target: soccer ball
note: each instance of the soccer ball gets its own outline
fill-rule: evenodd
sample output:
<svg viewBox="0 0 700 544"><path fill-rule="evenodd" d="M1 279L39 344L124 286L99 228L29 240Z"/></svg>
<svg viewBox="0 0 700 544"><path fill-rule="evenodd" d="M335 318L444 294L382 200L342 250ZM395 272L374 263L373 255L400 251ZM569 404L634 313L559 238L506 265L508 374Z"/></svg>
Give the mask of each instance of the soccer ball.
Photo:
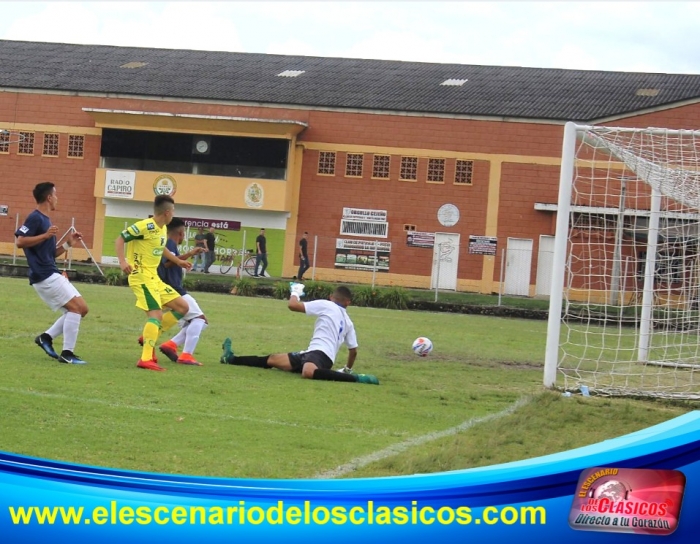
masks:
<svg viewBox="0 0 700 544"><path fill-rule="evenodd" d="M413 352L417 355L421 357L426 357L433 349L433 345L430 339L423 337L419 337L414 341L412 346Z"/></svg>

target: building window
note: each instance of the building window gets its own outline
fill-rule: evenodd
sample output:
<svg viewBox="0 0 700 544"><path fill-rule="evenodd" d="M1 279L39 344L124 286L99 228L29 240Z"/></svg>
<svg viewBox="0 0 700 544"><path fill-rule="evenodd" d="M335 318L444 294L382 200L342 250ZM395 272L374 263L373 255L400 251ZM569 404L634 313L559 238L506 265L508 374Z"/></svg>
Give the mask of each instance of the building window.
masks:
<svg viewBox="0 0 700 544"><path fill-rule="evenodd" d="M389 179L390 175L390 155L374 155L373 160L373 167L372 178L383 179Z"/></svg>
<svg viewBox="0 0 700 544"><path fill-rule="evenodd" d="M363 167L363 154L351 153L347 154L346 168L345 177L362 177Z"/></svg>
<svg viewBox="0 0 700 544"><path fill-rule="evenodd" d="M44 133L43 152L43 156L54 157L58 157L59 153L59 134L55 133Z"/></svg>
<svg viewBox="0 0 700 544"><path fill-rule="evenodd" d="M440 159L431 158L428 163L427 182L444 183L445 165L445 159Z"/></svg>
<svg viewBox="0 0 700 544"><path fill-rule="evenodd" d="M412 224L404 224L404 231L411 232L416 231L416 225Z"/></svg>
<svg viewBox="0 0 700 544"><path fill-rule="evenodd" d="M20 139L19 143L18 154L23 155L33 155L34 151L34 142L35 134L32 132L20 132Z"/></svg>
<svg viewBox="0 0 700 544"><path fill-rule="evenodd" d="M70 158L84 158L84 143L85 137L81 135L69 135L68 148L68 152L67 156Z"/></svg>
<svg viewBox="0 0 700 544"><path fill-rule="evenodd" d="M402 157L401 160L400 176L399 180L412 181L417 181L418 159L417 157Z"/></svg>
<svg viewBox="0 0 700 544"><path fill-rule="evenodd" d="M9 149L10 135L9 131L0 131L0 153L6 154L9 153Z"/></svg>
<svg viewBox="0 0 700 544"><path fill-rule="evenodd" d="M459 184L472 185L473 161L467 160L456 160L455 179L455 184Z"/></svg>
<svg viewBox="0 0 700 544"><path fill-rule="evenodd" d="M335 175L335 170L336 152L325 152L321 151L319 157L318 174L323 175Z"/></svg>

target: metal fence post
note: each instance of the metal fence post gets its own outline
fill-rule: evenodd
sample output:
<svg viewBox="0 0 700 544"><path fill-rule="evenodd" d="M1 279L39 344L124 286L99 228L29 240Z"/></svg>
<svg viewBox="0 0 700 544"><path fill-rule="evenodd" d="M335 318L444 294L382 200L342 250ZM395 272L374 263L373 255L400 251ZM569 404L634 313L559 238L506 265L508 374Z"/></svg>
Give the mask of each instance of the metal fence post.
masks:
<svg viewBox="0 0 700 544"><path fill-rule="evenodd" d="M501 306L503 286L504 267L505 249L502 248L501 253L501 264L499 278L498 304L498 306Z"/></svg>
<svg viewBox="0 0 700 544"><path fill-rule="evenodd" d="M12 260L13 267L16 263L16 254L17 250L16 241L16 236L15 239L15 243L13 246L13 262ZM19 226L19 213L16 214L16 219L15 232L18 230Z"/></svg>
<svg viewBox="0 0 700 544"><path fill-rule="evenodd" d="M372 288L373 290L375 286L376 272L377 272L378 254L377 242L375 239L374 244L374 262L373 266L372 283Z"/></svg>
<svg viewBox="0 0 700 544"><path fill-rule="evenodd" d="M440 278L440 267L442 252L442 243L438 243L438 250L437 263L436 272L435 293L435 297L434 302L438 302L438 293Z"/></svg>

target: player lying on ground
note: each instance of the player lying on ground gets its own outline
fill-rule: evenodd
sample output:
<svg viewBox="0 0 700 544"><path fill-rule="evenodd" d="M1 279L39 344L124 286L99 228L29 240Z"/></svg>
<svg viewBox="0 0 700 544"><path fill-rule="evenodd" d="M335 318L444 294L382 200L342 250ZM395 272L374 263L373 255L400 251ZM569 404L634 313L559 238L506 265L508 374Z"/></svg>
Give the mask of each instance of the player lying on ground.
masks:
<svg viewBox="0 0 700 544"><path fill-rule="evenodd" d="M318 300L304 303L299 300L304 294L304 285L299 283L291 283L288 307L291 311L303 313L316 317L313 334L308 349L300 352L280 353L263 356L236 356L232 350L230 337L225 339L222 347L223 353L220 362L226 364L249 366L265 369L275 368L290 372L301 373L302 378L322 380L379 384L377 377L367 374L354 374L352 370L357 354L358 345L354 325L346 311L352 297L350 290L343 286L338 286L328 300ZM340 371L331 370L340 347L344 343L348 348L348 358L346 366Z"/></svg>

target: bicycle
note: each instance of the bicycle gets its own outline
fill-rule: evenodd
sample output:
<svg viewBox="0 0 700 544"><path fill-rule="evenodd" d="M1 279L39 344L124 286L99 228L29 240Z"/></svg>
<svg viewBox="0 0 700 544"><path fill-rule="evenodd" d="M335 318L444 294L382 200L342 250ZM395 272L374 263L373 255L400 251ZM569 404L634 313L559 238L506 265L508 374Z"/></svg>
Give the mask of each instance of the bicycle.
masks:
<svg viewBox="0 0 700 544"><path fill-rule="evenodd" d="M255 272L256 259L251 250L246 250L242 256L240 268L250 276L254 276ZM239 253L235 249L229 254L223 255L219 260L221 273L226 274L236 266L234 266L236 258Z"/></svg>

